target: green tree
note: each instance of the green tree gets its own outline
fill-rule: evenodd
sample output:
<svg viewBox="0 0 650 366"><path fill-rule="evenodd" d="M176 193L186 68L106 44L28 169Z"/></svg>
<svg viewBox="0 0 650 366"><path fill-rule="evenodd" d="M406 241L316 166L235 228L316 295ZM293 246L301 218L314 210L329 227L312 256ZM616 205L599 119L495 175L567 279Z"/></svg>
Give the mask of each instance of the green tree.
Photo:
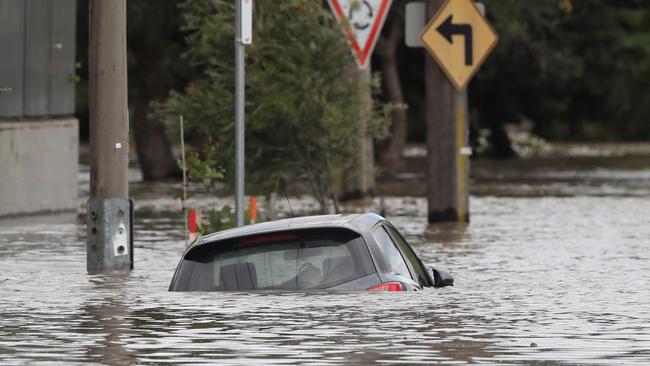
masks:
<svg viewBox="0 0 650 366"><path fill-rule="evenodd" d="M354 65L344 37L329 10L313 0L256 0L253 44L247 47L246 82L246 173L249 192L272 192L286 182L305 181L325 212L329 198L336 204L343 172L350 167L360 138L358 131L362 120L368 120L368 135L381 138L386 132L390 111L388 107L371 104L363 98L363 86L345 75L345 71ZM172 128L177 126L177 115L185 115L187 138L196 149L200 160L213 162L213 169L223 169L227 181L233 181L234 151L234 7L232 1L187 0L181 5L189 49L185 55L199 76L182 92L172 92L167 101L157 109Z"/></svg>
<svg viewBox="0 0 650 366"><path fill-rule="evenodd" d="M185 83L189 69L179 56L185 46L180 27L182 19L178 12L178 1L138 0L128 2L127 13L128 21L129 93L132 127L138 161L145 180L156 180L180 177L181 172L173 155L164 124L152 115L151 102L164 100L171 89Z"/></svg>
<svg viewBox="0 0 650 366"><path fill-rule="evenodd" d="M127 2L127 37L129 72L129 108L132 113L130 121L139 164L145 180L154 180L178 178L181 172L171 151L170 144L161 121L151 116L150 102L166 98L170 89L182 87L188 79L191 71L180 57L185 47L184 37L180 29L182 20L178 10L179 1L138 0ZM77 85L76 102L77 110L75 114L80 121L80 135L83 140L88 140L88 59L89 1L78 1L77 6L77 53L80 79Z"/></svg>
<svg viewBox="0 0 650 366"><path fill-rule="evenodd" d="M500 43L481 70L470 88L470 102L481 128L488 127L499 134L503 123L517 122L525 117L536 122L535 131L549 139L579 139L590 140L641 139L650 137L650 126L646 122L650 115L647 105L649 101L647 76L650 71L650 8L647 0L592 0L588 1L546 0L527 2L516 0L485 0L489 15L500 35Z"/></svg>

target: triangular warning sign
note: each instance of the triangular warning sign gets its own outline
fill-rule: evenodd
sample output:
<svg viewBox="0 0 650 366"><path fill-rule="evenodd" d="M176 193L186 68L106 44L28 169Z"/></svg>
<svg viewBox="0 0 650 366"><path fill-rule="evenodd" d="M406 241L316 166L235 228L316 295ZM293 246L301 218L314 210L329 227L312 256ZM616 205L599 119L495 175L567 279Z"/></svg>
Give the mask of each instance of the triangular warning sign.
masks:
<svg viewBox="0 0 650 366"><path fill-rule="evenodd" d="M392 0L328 0L329 4L339 23L345 24L345 32L352 49L352 52L360 69L366 68L368 64L378 38L388 13Z"/></svg>

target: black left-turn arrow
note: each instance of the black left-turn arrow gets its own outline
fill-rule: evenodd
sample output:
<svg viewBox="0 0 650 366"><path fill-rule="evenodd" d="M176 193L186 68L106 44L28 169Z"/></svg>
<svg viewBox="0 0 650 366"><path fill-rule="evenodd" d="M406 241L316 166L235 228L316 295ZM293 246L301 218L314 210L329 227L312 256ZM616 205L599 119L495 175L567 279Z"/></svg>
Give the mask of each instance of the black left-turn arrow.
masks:
<svg viewBox="0 0 650 366"><path fill-rule="evenodd" d="M449 15L449 17L436 29L450 44L454 44L453 43L452 35L461 35L465 37L465 64L469 66L473 65L473 32L471 24L453 24L453 15Z"/></svg>

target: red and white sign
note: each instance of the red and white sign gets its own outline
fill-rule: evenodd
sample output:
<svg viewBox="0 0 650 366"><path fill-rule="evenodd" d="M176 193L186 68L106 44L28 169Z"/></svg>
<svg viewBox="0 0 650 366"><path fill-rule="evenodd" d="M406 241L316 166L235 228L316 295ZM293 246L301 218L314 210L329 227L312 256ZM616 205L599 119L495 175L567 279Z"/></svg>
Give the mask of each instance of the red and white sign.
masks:
<svg viewBox="0 0 650 366"><path fill-rule="evenodd" d="M339 23L346 24L345 32L352 49L352 52L360 69L366 68L369 63L370 59L391 5L392 0L327 0Z"/></svg>

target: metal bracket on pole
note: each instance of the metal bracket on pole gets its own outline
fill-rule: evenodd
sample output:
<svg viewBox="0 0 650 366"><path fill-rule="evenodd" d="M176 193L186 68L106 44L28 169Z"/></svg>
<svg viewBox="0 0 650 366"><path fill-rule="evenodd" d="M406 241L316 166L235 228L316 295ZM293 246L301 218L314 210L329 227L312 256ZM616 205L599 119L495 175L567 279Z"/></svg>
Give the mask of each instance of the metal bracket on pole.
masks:
<svg viewBox="0 0 650 366"><path fill-rule="evenodd" d="M424 46L421 41L420 36L422 31L426 25L427 21L426 8L426 3L423 1L417 1L413 2L408 2L405 6L405 42L408 47L417 48L423 48ZM481 14L485 17L486 11L486 5L477 1L475 4Z"/></svg>
<svg viewBox="0 0 650 366"><path fill-rule="evenodd" d="M87 268L89 273L94 273L115 270L128 270L133 268L133 239L132 222L133 216L132 201L125 198L114 198L110 199L89 199L87 205Z"/></svg>
<svg viewBox="0 0 650 366"><path fill-rule="evenodd" d="M240 12L240 23L239 27L240 31L239 41L245 45L250 45L252 42L252 26L253 4L253 0L240 0L241 11Z"/></svg>

